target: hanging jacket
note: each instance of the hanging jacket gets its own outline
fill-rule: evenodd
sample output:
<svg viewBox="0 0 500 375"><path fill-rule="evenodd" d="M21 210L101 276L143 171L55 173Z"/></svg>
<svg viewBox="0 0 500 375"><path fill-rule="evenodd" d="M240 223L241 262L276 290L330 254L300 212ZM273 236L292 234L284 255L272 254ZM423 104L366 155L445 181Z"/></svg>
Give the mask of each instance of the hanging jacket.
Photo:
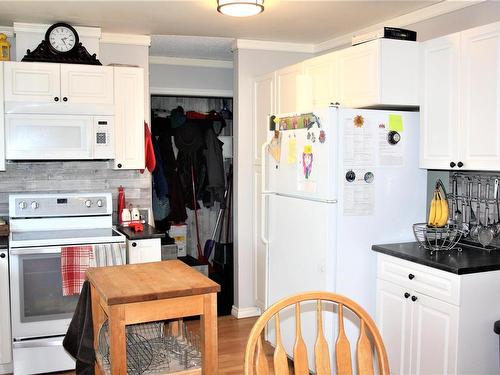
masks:
<svg viewBox="0 0 500 375"><path fill-rule="evenodd" d="M214 201L223 202L224 198L225 182L225 175L222 150L223 142L220 141L211 127L205 130L205 145L206 147L204 151L207 169L207 183L203 200L205 208L213 206Z"/></svg>

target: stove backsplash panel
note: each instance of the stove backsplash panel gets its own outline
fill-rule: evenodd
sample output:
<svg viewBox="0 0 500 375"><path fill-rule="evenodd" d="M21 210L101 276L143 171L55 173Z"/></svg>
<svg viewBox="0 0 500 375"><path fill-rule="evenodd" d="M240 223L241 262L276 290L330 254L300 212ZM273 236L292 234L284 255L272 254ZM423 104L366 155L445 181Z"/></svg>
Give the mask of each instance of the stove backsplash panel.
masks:
<svg viewBox="0 0 500 375"><path fill-rule="evenodd" d="M12 193L37 192L95 192L110 191L113 195L113 221L116 222L117 190L120 185L124 186L127 204L131 203L135 206L146 208L151 207L151 177L147 171L143 174L136 170L113 170L113 161L48 161L46 162L7 162L5 172L0 172L0 217L8 217L8 196Z"/></svg>

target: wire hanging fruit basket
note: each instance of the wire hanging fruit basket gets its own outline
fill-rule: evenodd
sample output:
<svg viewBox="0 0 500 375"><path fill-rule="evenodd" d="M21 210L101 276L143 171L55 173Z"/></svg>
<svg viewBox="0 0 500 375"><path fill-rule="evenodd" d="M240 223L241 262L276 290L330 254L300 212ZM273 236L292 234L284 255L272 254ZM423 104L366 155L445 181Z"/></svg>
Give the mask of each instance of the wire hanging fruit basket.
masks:
<svg viewBox="0 0 500 375"><path fill-rule="evenodd" d="M464 232L458 225L451 225L440 228L438 227L432 227L425 223L418 223L413 225L413 229L414 235L419 245L428 250L433 251L445 251L454 248L460 240Z"/></svg>

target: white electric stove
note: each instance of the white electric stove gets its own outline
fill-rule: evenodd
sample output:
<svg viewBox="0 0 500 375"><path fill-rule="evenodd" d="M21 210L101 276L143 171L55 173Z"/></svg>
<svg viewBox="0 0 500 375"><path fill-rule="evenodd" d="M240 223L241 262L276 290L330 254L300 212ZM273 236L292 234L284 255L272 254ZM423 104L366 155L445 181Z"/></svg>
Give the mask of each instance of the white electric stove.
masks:
<svg viewBox="0 0 500 375"><path fill-rule="evenodd" d="M9 196L9 214L10 222L9 255L14 374L33 374L75 369L75 362L65 351L61 345L76 306L78 296L65 297L62 293L61 268L61 248L65 246L124 243L126 238L112 227L112 193L59 193L55 194L14 194Z"/></svg>

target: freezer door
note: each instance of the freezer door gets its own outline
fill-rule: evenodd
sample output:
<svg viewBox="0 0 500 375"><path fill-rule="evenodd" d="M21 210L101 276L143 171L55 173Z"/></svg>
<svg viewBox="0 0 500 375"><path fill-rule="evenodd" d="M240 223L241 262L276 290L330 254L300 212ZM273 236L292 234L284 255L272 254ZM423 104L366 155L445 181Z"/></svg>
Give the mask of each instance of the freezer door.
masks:
<svg viewBox="0 0 500 375"><path fill-rule="evenodd" d="M270 216L269 229L268 304L272 304L283 298L297 293L309 291L335 291L334 278L335 250L334 246L336 205L280 196L269 196L269 203ZM281 314L282 336L285 348L288 354L292 357L295 328L294 309L289 309ZM302 330L308 348L313 348L316 335L316 328L314 310L314 304L305 304L303 307ZM272 325L268 331L270 341L274 342L274 331ZM331 320L327 320L325 332L332 332ZM310 363L314 363L311 356ZM311 349L308 353L313 354Z"/></svg>
<svg viewBox="0 0 500 375"><path fill-rule="evenodd" d="M267 190L284 195L323 200L336 200L337 196L335 179L337 167L337 141L336 130L337 108L326 108L321 110L314 111L314 115L319 119L319 124L315 123L309 128L296 128L301 122L290 115L277 116L282 123L276 125L281 127L278 141L279 147L279 161L267 150L266 160L267 180ZM275 135L271 132L270 139Z"/></svg>

